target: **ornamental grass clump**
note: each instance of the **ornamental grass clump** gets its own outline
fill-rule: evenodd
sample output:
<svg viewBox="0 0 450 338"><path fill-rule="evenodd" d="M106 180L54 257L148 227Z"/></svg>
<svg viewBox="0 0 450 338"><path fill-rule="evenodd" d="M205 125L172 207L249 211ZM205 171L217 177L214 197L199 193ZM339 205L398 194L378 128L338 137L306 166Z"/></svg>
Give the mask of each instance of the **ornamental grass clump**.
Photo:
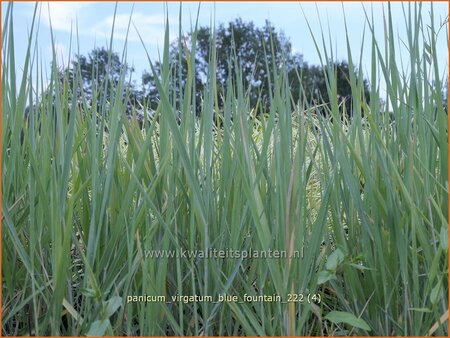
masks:
<svg viewBox="0 0 450 338"><path fill-rule="evenodd" d="M83 86L80 69L74 69L73 76L60 79L55 49L48 79L37 47L37 5L23 65L15 64L14 14L11 2L4 17L2 44L2 333L6 335L218 335L448 335L448 160L447 111L441 93L445 83L436 58L437 50L433 8L430 13L431 24L426 27L420 4L409 4L404 7L409 65L403 69L398 62L393 26L388 5L384 40L375 39L375 23L368 12L365 31L371 41L370 102L364 96L362 69L356 71L355 52L347 45L352 102L338 100L333 48L327 45L323 34L311 32L323 64L330 101L314 105L304 101L293 102L285 65L268 64L270 96L267 110L250 106L249 88L245 88L238 56L228 60L232 75L223 89L216 85L214 28L211 35L209 68L201 103L197 101L194 79L197 25L193 29L191 45L178 47L188 60L185 70L180 62L174 69L169 59L169 22L166 27L160 74L149 57L160 99L155 114L141 125L127 115L125 71L114 84L105 79L93 88L92 98L108 93L109 103L91 104L77 89ZM386 82L385 106L380 105L379 81ZM183 86L176 80L184 70L188 74ZM351 105L352 117L345 120L346 105ZM23 78L17 79L17 67L23 68ZM108 52L112 53L114 22ZM265 46L266 53L274 53L272 46ZM223 108L219 109L218 97L223 97ZM25 117L26 107L36 107Z"/></svg>

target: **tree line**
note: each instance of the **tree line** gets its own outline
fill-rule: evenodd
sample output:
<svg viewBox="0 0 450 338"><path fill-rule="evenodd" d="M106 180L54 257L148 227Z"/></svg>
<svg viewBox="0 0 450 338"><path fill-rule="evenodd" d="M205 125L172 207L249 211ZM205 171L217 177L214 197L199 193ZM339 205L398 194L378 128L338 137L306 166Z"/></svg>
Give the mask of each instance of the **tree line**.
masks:
<svg viewBox="0 0 450 338"><path fill-rule="evenodd" d="M257 27L251 22L246 22L239 18L226 24L220 24L214 33L207 27L200 27L196 33L196 55L194 76L195 88L196 114L200 113L207 86L208 69L212 60L212 43L215 43L215 66L219 108L223 105L222 97L229 79L235 71L234 66L229 60L238 60L242 75L243 84L248 90L251 107L260 107L262 111L269 106L270 96L270 70L286 67L292 100L296 104L301 101L311 105L329 102L326 76L322 66L308 64L299 53L294 52L290 41L282 31L278 31L268 20L263 27ZM121 59L118 54L100 47L92 50L87 56L76 54L70 68L63 70L73 80L75 70L79 69L83 84L84 95L91 101L93 92L98 93L108 100L108 84L119 84L120 76L124 77L125 88L129 107L148 107L151 111L157 108L159 96L156 86L153 71L144 71L141 78L141 84L137 85L127 80L135 70ZM170 44L169 60L172 73L169 91L176 91L182 88L187 78L187 55L185 51L194 40L192 33L177 39ZM333 63L336 69L338 95L340 100L347 100L347 115L351 116L351 105L350 70L347 61ZM365 99L369 101L369 88L368 81L364 80L363 87ZM154 65L157 77L161 74L162 65L158 60Z"/></svg>

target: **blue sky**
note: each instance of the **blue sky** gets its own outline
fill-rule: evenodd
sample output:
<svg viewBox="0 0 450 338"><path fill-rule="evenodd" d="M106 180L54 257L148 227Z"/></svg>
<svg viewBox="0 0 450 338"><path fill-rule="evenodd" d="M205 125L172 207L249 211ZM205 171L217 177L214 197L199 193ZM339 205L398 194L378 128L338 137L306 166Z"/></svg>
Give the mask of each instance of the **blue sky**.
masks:
<svg viewBox="0 0 450 338"><path fill-rule="evenodd" d="M215 19L216 25L228 22L240 17L245 21L252 21L258 26L262 27L267 18L278 30L282 30L292 43L294 51L301 53L308 64L320 64L305 18L307 18L315 35L321 35L319 16L328 39L328 26L336 60L345 60L347 55L345 37L343 7L346 15L350 42L354 59L359 59L365 21L364 7L371 14L373 10L377 38L382 42L383 32L383 9L387 10L387 3L375 2L351 2L342 4L338 2L306 2L201 2L199 21L201 26L207 26ZM48 65L51 59L51 49L50 20L51 20L59 61L68 64L71 29L72 29L72 54L78 50L85 55L96 46L106 46L110 38L115 2L58 2L40 3L39 50L44 65ZM145 45L153 60L158 59L158 51L163 45L165 10L167 8L170 25L170 39L174 39L178 33L178 19L180 2L135 2L132 19L144 40ZM28 34L34 9L34 2L14 3L16 61L19 66L24 58ZM135 30L132 25L128 38L128 63L133 65L136 70L134 78L139 85L141 72L150 68L143 47ZM124 46L127 28L133 5L133 2L118 2L113 49L121 53ZM402 3L392 3L394 28L398 32L397 47L406 62L407 52L401 41L406 38ZM199 2L184 2L183 6L182 30L187 33L196 17ZM448 70L448 47L446 29L442 29L438 42L439 49L438 58L442 75ZM435 25L439 26L448 19L448 6L446 2L434 2ZM370 49L365 49L361 66L367 75L370 71ZM424 3L422 10L425 19L429 21L430 3ZM370 45L366 25L366 47ZM2 2L3 16L8 5ZM78 24L78 43L75 32L76 24Z"/></svg>

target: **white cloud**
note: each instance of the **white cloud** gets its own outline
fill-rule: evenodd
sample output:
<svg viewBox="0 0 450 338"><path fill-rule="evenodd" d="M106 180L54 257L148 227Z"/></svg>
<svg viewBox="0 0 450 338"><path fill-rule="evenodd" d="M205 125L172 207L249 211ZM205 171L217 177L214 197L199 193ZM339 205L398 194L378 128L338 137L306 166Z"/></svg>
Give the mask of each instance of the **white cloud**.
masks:
<svg viewBox="0 0 450 338"><path fill-rule="evenodd" d="M139 33L145 44L158 45L162 46L164 39L165 30L164 25L166 20L164 14L148 15L139 12L132 15L132 20L128 34L128 41L133 42L140 42ZM114 39L125 40L127 36L127 31L130 18L130 14L116 14L114 25ZM91 33L92 34L101 38L109 39L114 19L112 14L100 22L92 28ZM169 37L170 41L174 39L176 35L171 32Z"/></svg>
<svg viewBox="0 0 450 338"><path fill-rule="evenodd" d="M54 2L42 2L42 22L49 26L50 26L50 21L53 29L68 32L72 30L75 31L76 25L76 21L82 9L89 5L89 3L75 2L64 2L56 1Z"/></svg>

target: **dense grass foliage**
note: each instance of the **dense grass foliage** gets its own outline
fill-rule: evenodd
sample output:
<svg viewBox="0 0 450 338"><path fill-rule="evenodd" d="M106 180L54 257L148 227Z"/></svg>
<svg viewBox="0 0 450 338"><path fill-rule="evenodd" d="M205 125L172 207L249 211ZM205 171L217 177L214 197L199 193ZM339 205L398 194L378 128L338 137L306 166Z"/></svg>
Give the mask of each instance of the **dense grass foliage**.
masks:
<svg viewBox="0 0 450 338"><path fill-rule="evenodd" d="M369 50L372 56L370 102L365 101L361 69L354 77L355 53L348 48L352 102L338 101L332 48L325 41L322 33L312 32L324 63L330 102L310 107L307 102L293 102L284 64L266 64L270 74L270 109L263 112L249 105L249 92L244 87L238 58L229 59L232 76L223 90L216 86L215 43L212 43L204 102L196 102L193 74L195 67L195 42L186 52L188 80L178 91L167 88L179 74L169 67L169 25L167 25L160 76L156 76L160 100L155 118L146 122L142 131L134 119L129 120L122 100L124 73L117 84L105 82L94 88L92 98L107 91L111 103L90 105L75 96L82 84L80 73L75 70L71 84L61 80L55 63L47 80L36 47L36 24L32 25L24 65L16 65L14 51L13 12L11 3L6 12L2 35L2 332L4 335L448 335L448 118L441 94L444 82L436 60L436 34L440 27L425 26L418 3L405 6L406 42L410 57L407 69L396 63L396 39L388 10L384 41L375 40L374 23L368 14L366 33L373 36ZM288 257L265 259L264 258L147 257L148 250L286 250ZM171 301L170 296L212 296L216 301L219 294L237 295L242 302ZM244 301L244 296L279 296L288 301L288 294L303 294L296 302ZM131 302L129 296L167 296L167 302ZM379 80L387 82L386 106L380 106ZM341 119L342 113L351 104L353 120ZM218 112L218 96L223 95L224 111ZM24 68L23 79L16 79L16 67ZM198 105L201 104L201 117L194 116ZM288 255L300 251L300 258ZM175 116L181 110L181 122Z"/></svg>

